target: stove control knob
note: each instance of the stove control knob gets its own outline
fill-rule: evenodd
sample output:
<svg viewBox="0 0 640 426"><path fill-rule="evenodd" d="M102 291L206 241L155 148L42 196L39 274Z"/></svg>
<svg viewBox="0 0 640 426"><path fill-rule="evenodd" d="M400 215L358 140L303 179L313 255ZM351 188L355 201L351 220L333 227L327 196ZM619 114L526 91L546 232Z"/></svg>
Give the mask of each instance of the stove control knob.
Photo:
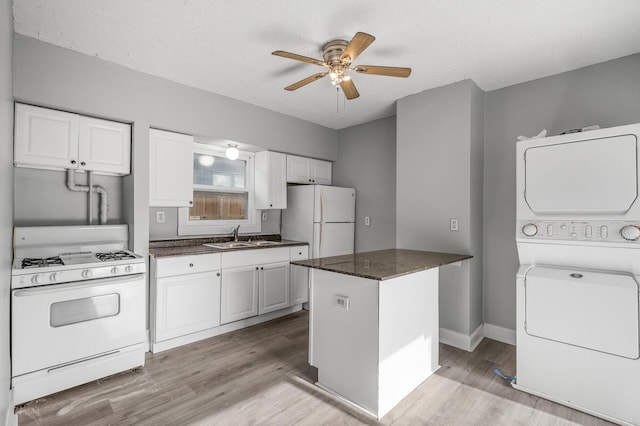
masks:
<svg viewBox="0 0 640 426"><path fill-rule="evenodd" d="M41 281L40 276L38 275L34 275L33 277L32 275L31 282L34 284L40 283Z"/></svg>
<svg viewBox="0 0 640 426"><path fill-rule="evenodd" d="M129 265L125 267L125 272L127 273L131 273L133 271L133 267Z"/></svg>
<svg viewBox="0 0 640 426"><path fill-rule="evenodd" d="M626 240L630 241L634 241L638 240L639 237L640 239L640 228L636 226L630 225L623 227L620 232L621 236Z"/></svg>
<svg viewBox="0 0 640 426"><path fill-rule="evenodd" d="M523 226L522 229L523 234L530 237L536 235L538 229L536 225L531 223L530 223Z"/></svg>
<svg viewBox="0 0 640 426"><path fill-rule="evenodd" d="M111 270L111 273L114 274L114 275L119 273L120 271L121 270L117 267L113 267Z"/></svg>
<svg viewBox="0 0 640 426"><path fill-rule="evenodd" d="M81 275L82 275L83 278L91 278L93 276L93 272L91 270L87 269L83 270Z"/></svg>
<svg viewBox="0 0 640 426"><path fill-rule="evenodd" d="M58 280L58 273L55 272L50 274L49 279L52 282L54 282Z"/></svg>

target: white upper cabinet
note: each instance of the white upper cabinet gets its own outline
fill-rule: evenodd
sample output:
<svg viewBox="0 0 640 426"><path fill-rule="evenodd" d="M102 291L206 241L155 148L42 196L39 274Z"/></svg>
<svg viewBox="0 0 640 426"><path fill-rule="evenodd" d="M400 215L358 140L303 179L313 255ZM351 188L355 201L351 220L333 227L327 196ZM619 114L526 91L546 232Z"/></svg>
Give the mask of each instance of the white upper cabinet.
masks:
<svg viewBox="0 0 640 426"><path fill-rule="evenodd" d="M190 207L193 203L193 136L154 129L150 129L149 147L150 171L149 191L150 197L149 205L161 207Z"/></svg>
<svg viewBox="0 0 640 426"><path fill-rule="evenodd" d="M81 116L76 114L16 103L15 118L15 139L14 162L18 166L52 169L74 169L91 171L104 174L125 175L130 173L131 133L131 126L127 124Z"/></svg>
<svg viewBox="0 0 640 426"><path fill-rule="evenodd" d="M287 205L287 201L286 197L287 193L287 155L280 153L267 151L257 152L255 159L255 197L257 209L286 209Z"/></svg>
<svg viewBox="0 0 640 426"><path fill-rule="evenodd" d="M317 184L330 185L332 182L332 163L328 161L319 160L291 155L287 155L287 182L291 183L312 184Z"/></svg>

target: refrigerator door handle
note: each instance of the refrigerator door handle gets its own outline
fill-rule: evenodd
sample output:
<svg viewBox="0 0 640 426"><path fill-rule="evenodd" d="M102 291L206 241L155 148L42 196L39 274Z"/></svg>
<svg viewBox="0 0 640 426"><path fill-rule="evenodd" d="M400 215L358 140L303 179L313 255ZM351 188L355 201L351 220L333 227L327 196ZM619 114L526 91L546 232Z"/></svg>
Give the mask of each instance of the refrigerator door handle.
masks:
<svg viewBox="0 0 640 426"><path fill-rule="evenodd" d="M317 256L322 257L322 252L324 236L325 222L325 205L324 192L323 188L320 188L320 194L321 214L320 233L319 252Z"/></svg>

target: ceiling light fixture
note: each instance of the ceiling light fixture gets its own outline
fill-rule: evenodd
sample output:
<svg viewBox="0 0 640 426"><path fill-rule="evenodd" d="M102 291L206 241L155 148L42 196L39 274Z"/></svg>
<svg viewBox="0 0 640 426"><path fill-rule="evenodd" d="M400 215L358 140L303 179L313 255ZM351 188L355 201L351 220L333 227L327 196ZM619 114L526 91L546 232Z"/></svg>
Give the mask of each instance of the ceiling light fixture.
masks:
<svg viewBox="0 0 640 426"><path fill-rule="evenodd" d="M239 151L237 147L237 144L228 144L228 146L226 150L226 157L230 160L235 160L239 158Z"/></svg>
<svg viewBox="0 0 640 426"><path fill-rule="evenodd" d="M198 159L200 165L207 167L213 165L214 161L214 157L209 155L200 155Z"/></svg>

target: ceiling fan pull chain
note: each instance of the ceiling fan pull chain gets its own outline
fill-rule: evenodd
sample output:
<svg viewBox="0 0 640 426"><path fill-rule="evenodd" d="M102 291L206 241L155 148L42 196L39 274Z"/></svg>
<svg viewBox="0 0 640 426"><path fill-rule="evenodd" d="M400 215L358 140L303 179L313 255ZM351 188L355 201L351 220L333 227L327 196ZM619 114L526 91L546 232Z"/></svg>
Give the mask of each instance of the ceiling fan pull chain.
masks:
<svg viewBox="0 0 640 426"><path fill-rule="evenodd" d="M340 87L336 86L336 113L339 113L339 88Z"/></svg>

